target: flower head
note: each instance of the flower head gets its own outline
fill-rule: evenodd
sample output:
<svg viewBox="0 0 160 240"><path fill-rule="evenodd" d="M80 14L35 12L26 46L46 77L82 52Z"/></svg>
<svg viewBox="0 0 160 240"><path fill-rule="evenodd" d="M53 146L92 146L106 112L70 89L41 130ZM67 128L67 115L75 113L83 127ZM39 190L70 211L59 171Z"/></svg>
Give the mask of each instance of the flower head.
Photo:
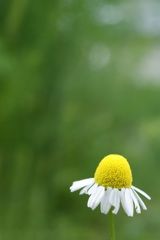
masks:
<svg viewBox="0 0 160 240"><path fill-rule="evenodd" d="M101 160L94 174L94 178L90 178L78 181L73 182L72 186L70 188L71 192L81 189L80 194L86 194L90 195L88 201L87 206L93 210L100 204L100 208L102 213L107 214L112 207L114 207L112 212L116 215L119 210L121 204L124 210L128 216L133 216L134 212L134 207L137 213L141 213L140 205L145 211L147 209L144 203L137 193L138 192L150 200L151 198L146 193L132 185L132 173L128 162L123 156L114 154L110 154Z"/></svg>

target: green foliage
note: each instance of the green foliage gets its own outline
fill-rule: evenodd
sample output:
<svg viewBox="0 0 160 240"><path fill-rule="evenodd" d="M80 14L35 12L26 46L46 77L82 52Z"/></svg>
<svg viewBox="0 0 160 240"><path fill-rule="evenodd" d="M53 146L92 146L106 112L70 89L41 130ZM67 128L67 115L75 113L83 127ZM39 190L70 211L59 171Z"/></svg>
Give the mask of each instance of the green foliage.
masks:
<svg viewBox="0 0 160 240"><path fill-rule="evenodd" d="M49 240L54 238L59 240L102 239L108 239L108 216L102 215L98 209L93 212L86 207L87 196L78 196L78 193L69 193L69 187L73 181L85 178L92 177L99 161L106 155L110 153L122 154L127 158L133 171L134 185L147 192L154 199L149 202L145 201L148 207L148 211L129 219L122 211L116 216L116 231L117 239L143 240L158 239L159 233L158 219L160 206L158 188L159 190L160 120L159 103L160 97L159 70L154 67L155 61L159 56L159 32L151 28L151 20L143 10L151 5L141 5L138 1L99 1L89 0L75 1L71 0L49 1L5 0L0 2L0 152L0 239ZM160 7L156 0L151 8L156 12Z"/></svg>

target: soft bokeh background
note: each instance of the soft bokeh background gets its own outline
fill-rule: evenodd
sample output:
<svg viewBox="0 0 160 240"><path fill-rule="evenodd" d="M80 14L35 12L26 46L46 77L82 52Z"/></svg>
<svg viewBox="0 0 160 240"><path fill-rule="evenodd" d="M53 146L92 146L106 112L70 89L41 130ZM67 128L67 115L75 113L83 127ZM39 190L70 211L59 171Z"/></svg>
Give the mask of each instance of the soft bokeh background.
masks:
<svg viewBox="0 0 160 240"><path fill-rule="evenodd" d="M0 2L0 240L49 240L53 239L64 240L102 240L109 239L108 228L108 216L100 213L99 209L92 211L86 207L88 197L69 192L69 187L74 180L92 177L99 161L106 155L110 153L116 153L124 155L129 161L133 172L134 185L147 192L152 197L152 201L144 200L149 210L140 215L135 214L133 218L126 217L122 209L116 217L116 230L117 240L142 240L159 239L160 231L160 190L159 185L160 177L159 173L160 165L160 13L160 2L155 0L119 0L115 1L99 0L46 0L6 0Z"/></svg>

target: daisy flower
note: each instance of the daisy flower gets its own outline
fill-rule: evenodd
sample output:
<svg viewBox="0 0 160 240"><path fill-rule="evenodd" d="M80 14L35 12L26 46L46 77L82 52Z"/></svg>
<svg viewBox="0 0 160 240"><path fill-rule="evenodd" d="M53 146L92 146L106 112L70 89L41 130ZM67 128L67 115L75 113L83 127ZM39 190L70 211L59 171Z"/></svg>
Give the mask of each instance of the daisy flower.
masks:
<svg viewBox="0 0 160 240"><path fill-rule="evenodd" d="M121 204L127 216L133 216L135 210L138 214L141 213L141 208L147 210L146 206L138 194L139 193L145 197L150 200L150 196L143 191L137 188L132 185L132 174L129 163L123 156L114 154L110 154L102 159L97 168L94 175L94 178L89 178L78 181L73 182L72 186L70 188L71 192L73 192L81 189L80 194L88 194L89 196L87 206L93 210L100 204L100 209L102 213L107 214L112 207L112 213L117 214Z"/></svg>

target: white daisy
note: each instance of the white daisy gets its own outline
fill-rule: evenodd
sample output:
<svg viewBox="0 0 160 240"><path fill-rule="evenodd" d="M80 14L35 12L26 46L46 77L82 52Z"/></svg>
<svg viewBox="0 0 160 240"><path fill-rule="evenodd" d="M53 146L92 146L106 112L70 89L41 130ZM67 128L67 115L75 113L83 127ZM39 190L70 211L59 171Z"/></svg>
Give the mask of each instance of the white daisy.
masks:
<svg viewBox="0 0 160 240"><path fill-rule="evenodd" d="M146 197L148 200L152 199L146 193L132 185L132 173L129 164L125 158L120 155L111 154L102 159L95 172L94 178L90 178L78 181L73 182L72 186L70 188L71 192L78 191L76 190L82 189L79 194L86 194L90 195L88 201L87 206L93 210L100 204L100 208L102 213L107 214L112 207L115 208L111 211L115 214L117 214L121 205L128 216L133 216L134 212L134 207L137 213L141 213L141 208L147 210L146 206L138 194L139 193Z"/></svg>

